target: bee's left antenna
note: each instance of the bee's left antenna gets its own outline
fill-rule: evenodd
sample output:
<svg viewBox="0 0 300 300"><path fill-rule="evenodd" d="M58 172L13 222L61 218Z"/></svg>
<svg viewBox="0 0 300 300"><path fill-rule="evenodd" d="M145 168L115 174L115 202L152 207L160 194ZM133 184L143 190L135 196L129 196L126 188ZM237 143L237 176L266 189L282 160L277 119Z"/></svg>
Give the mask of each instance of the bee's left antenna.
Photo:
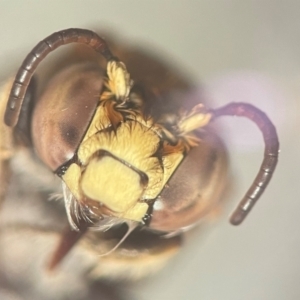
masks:
<svg viewBox="0 0 300 300"><path fill-rule="evenodd" d="M113 56L108 47L105 41L94 32L89 30L81 29L75 29L71 28L71 29L62 30L52 34L37 44L27 56L20 67L16 76L11 90L6 109L4 119L6 126L14 127L17 124L24 97L31 79L39 63L51 52L60 46L72 43L78 43L85 44L101 54L102 54L107 61L111 60Z"/></svg>
<svg viewBox="0 0 300 300"><path fill-rule="evenodd" d="M231 224L236 225L242 223L264 191L270 181L276 167L278 161L279 149L279 141L275 126L273 124L266 114L257 108L250 104L244 103L231 103L223 107L210 111L213 115L213 119L222 116L239 116L248 118L258 126L263 135L265 145L264 158L257 175L247 192L231 216L230 220Z"/></svg>

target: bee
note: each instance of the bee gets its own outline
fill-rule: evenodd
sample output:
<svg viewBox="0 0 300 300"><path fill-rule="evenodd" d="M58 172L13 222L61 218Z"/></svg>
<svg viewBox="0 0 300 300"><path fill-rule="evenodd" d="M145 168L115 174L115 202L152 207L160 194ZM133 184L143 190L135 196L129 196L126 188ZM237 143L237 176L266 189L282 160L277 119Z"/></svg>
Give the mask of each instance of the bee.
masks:
<svg viewBox="0 0 300 300"><path fill-rule="evenodd" d="M256 178L230 218L231 224L238 225L243 222L269 183L278 161L279 144L276 129L266 114L248 103L233 103L214 109L206 107L200 100L196 103L188 103L182 94L172 94L169 88L165 89L132 76L130 67L112 53L104 39L92 31L83 29L68 29L54 33L37 44L24 60L15 78L2 89L1 110L4 120L0 127L1 139L0 143L1 183L0 195L2 202L6 196L13 157L20 148L34 156L35 163L41 164L58 177L61 182L65 209L69 225L64 231L48 262L48 270L54 270L77 242L86 241L101 258L101 262L109 271L94 267L94 273L104 277L126 277L131 267L133 277L140 277L150 272L147 262L143 268L134 266L143 259L148 260L154 269L179 249L183 232L191 229L218 207L225 186L227 173L227 154L223 143L211 125L221 116L235 116L246 117L255 123L262 133L265 144L264 158ZM44 89L38 96L35 77L36 69L49 53L62 46L71 43L82 44L92 49L106 61L104 67L98 62L73 64L57 73L51 80L46 82ZM122 262L118 267L112 267L107 263L111 257Z"/></svg>

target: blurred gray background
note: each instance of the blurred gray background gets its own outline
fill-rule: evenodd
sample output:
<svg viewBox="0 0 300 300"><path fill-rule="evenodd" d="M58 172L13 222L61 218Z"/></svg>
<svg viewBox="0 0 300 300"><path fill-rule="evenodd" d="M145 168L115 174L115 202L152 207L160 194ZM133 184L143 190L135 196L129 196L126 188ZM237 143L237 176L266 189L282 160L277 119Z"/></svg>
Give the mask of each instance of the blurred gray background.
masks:
<svg viewBox="0 0 300 300"><path fill-rule="evenodd" d="M260 134L254 125L247 121L233 118L224 118L220 121L224 139L228 146L235 186L222 217L207 227L205 234L194 231L182 251L171 264L159 274L132 286L130 292L136 299L147 300L185 299L194 300L264 300L295 300L300 299L300 236L299 232L300 222L300 185L299 181L300 159L299 119L300 106L300 1L220 1L172 1L104 0L74 1L8 1L0 0L0 28L0 79L6 78L20 64L24 57L39 40L58 30L71 27L79 27L112 32L120 40L130 44L137 44L164 56L166 60L177 65L199 85L204 86L207 97L211 99L211 106L216 107L232 101L242 101L251 103L266 111L277 127L281 143L280 161L275 175L268 189L245 223L239 227L233 227L228 222L228 216L250 184L258 169L263 153L263 144Z"/></svg>

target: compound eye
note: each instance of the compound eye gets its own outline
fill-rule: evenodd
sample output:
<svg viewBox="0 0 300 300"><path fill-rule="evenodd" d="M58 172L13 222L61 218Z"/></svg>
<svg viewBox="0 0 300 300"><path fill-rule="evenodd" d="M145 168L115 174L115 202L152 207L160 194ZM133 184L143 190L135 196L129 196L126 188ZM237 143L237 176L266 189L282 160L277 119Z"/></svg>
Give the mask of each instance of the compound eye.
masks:
<svg viewBox="0 0 300 300"><path fill-rule="evenodd" d="M39 156L46 165L54 171L64 164L74 156L79 145L93 117L95 111L98 104L103 82L103 71L99 68L89 64L82 64L70 67L60 73L48 84L46 89L35 106L32 118L32 125L31 129L32 133L33 144Z"/></svg>
<svg viewBox="0 0 300 300"><path fill-rule="evenodd" d="M195 224L198 220L209 212L215 206L226 183L227 163L227 159L223 143L217 136L210 132L208 132L201 137L201 142L198 146L190 150L187 155L174 173L154 204L152 218L149 225L151 229L167 232L179 231Z"/></svg>

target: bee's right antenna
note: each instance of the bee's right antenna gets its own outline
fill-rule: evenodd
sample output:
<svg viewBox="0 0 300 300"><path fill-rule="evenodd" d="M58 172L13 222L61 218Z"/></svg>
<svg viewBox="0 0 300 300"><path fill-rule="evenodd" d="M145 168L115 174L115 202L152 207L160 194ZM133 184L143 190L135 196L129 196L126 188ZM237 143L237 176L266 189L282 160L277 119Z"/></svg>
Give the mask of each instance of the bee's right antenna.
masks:
<svg viewBox="0 0 300 300"><path fill-rule="evenodd" d="M85 44L101 54L102 54L107 61L115 59L109 49L104 39L100 37L92 31L83 29L70 28L70 29L63 30L52 34L37 44L27 56L23 62L15 78L8 101L4 119L7 126L13 127L17 124L23 100L27 89L34 72L41 61L51 52L60 46L72 43L78 43Z"/></svg>
<svg viewBox="0 0 300 300"><path fill-rule="evenodd" d="M213 119L224 115L233 116L240 116L245 117L253 121L259 128L263 135L265 146L264 158L259 171L253 183L231 216L230 220L231 224L236 225L241 224L264 191L270 180L277 164L279 151L279 142L275 126L272 123L265 113L252 105L244 103L231 103L227 105L211 111Z"/></svg>

